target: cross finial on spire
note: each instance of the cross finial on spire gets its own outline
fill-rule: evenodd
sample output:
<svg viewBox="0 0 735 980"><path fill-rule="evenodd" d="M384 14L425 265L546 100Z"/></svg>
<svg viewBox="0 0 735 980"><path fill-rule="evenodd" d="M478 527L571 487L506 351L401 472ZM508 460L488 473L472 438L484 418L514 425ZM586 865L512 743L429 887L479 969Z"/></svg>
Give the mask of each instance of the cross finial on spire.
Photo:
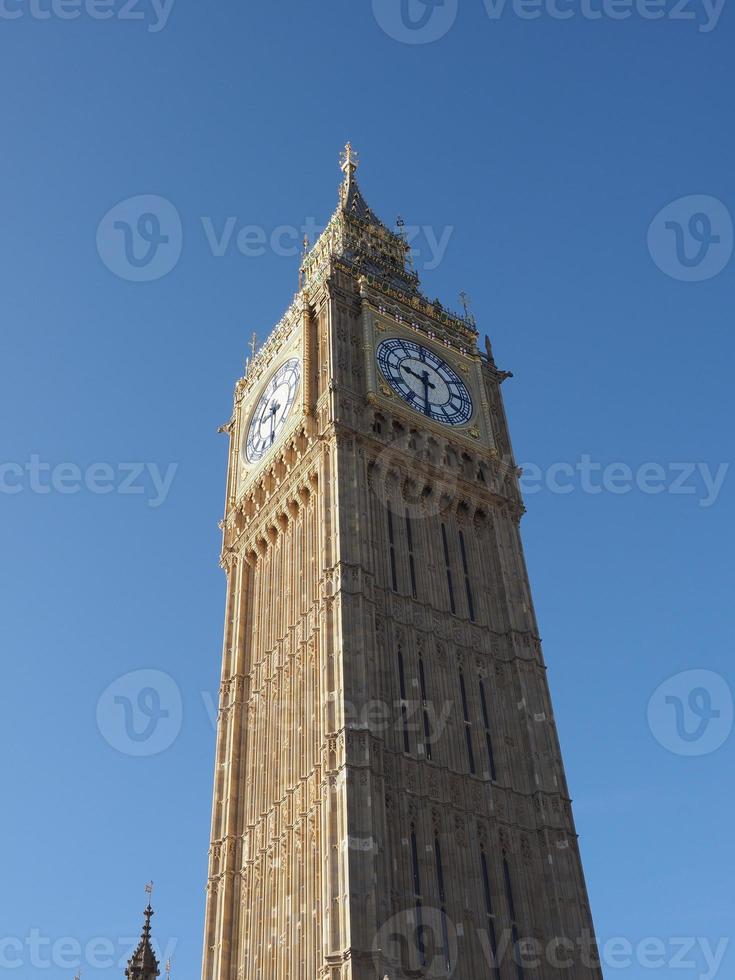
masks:
<svg viewBox="0 0 735 980"><path fill-rule="evenodd" d="M348 180L352 177L358 168L359 164L359 159L350 142L348 141L342 154L341 159L341 168Z"/></svg>
<svg viewBox="0 0 735 980"><path fill-rule="evenodd" d="M250 346L252 353L252 357L255 357L257 350L257 333L253 332L249 346Z"/></svg>

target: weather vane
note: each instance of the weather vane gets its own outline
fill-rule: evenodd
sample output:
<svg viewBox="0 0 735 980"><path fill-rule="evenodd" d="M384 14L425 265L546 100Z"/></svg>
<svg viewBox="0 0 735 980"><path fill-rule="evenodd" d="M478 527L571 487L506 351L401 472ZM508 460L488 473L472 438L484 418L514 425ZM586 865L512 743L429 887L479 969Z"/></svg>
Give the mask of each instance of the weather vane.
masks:
<svg viewBox="0 0 735 980"><path fill-rule="evenodd" d="M470 308L470 299L466 293L467 292L462 291L459 298L465 313L465 321L475 327L476 320Z"/></svg>
<svg viewBox="0 0 735 980"><path fill-rule="evenodd" d="M153 888L154 883L152 880L145 885L145 894L149 896L149 905L152 900Z"/></svg>

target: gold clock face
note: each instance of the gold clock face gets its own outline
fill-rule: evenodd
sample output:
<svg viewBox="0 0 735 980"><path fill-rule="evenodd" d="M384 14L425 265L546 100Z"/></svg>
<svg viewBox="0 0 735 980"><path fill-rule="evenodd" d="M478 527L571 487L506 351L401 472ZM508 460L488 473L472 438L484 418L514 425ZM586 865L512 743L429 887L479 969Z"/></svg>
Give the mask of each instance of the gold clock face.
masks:
<svg viewBox="0 0 735 980"><path fill-rule="evenodd" d="M286 423L295 403L301 379L301 361L297 358L291 358L282 364L270 378L255 408L245 435L244 456L248 463L256 463L263 459L275 444Z"/></svg>

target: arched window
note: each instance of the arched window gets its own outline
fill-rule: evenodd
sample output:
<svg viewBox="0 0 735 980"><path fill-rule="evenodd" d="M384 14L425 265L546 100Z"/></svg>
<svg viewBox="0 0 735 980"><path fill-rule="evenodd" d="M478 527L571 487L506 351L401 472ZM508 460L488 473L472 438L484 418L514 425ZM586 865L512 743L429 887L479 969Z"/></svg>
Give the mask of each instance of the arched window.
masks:
<svg viewBox="0 0 735 980"><path fill-rule="evenodd" d="M393 515L389 500L386 505L388 533L389 539L389 554L391 577L391 587L394 592L398 592L397 574L397 570L395 548L395 539Z"/></svg>
<svg viewBox="0 0 735 980"><path fill-rule="evenodd" d="M423 656L419 653L418 659L420 692L422 703L423 731L424 737L424 750L425 758L430 761L432 760L432 737L428 711L428 703L424 663Z"/></svg>
<svg viewBox="0 0 735 980"><path fill-rule="evenodd" d="M462 531L459 532L460 551L462 560L469 617L472 622L476 621L473 594L471 585L467 553L464 535Z"/></svg>
<svg viewBox="0 0 735 980"><path fill-rule="evenodd" d="M445 890L441 849L438 833L434 837L434 850L437 881L442 932L443 953L448 977L451 972L451 966L446 905L446 895Z"/></svg>
<svg viewBox="0 0 735 980"><path fill-rule="evenodd" d="M403 748L406 753L410 753L406 691L405 673L402 646L399 644L397 650L397 660L399 679L400 709L403 737Z"/></svg>
<svg viewBox="0 0 735 980"><path fill-rule="evenodd" d="M415 829L415 825L412 824L410 840L411 851L412 873L414 893L414 899L416 911L416 932L420 964L422 967L426 967L426 954L424 942L422 910L422 900L420 872L417 841Z"/></svg>
<svg viewBox="0 0 735 980"><path fill-rule="evenodd" d="M489 713L488 711L484 683L481 678L479 681L479 689L484 728L489 770L490 776L493 781L496 781L497 776L490 723Z"/></svg>
<svg viewBox="0 0 735 980"><path fill-rule="evenodd" d="M453 586L450 557L446 527L443 522L441 528L444 555L450 605L451 613L456 614L456 607Z"/></svg>
<svg viewBox="0 0 735 980"><path fill-rule="evenodd" d="M484 847L481 847L480 855L487 928L492 958L491 968L494 980L500 980L500 965L498 961L498 954L496 928L496 921L493 906L487 856Z"/></svg>
<svg viewBox="0 0 735 980"><path fill-rule="evenodd" d="M503 870L505 889L511 924L511 931L513 943L513 948L517 980L524 980L525 977L519 945L519 932L509 864L507 858L507 854L503 851Z"/></svg>
<svg viewBox="0 0 735 980"><path fill-rule="evenodd" d="M472 724L470 719L468 702L464 674L461 667L459 670L459 679L465 736L468 759L469 770L471 774L475 774L476 770L472 736Z"/></svg>
<svg viewBox="0 0 735 980"><path fill-rule="evenodd" d="M409 510L406 508L405 515L406 534L407 538L409 566L413 599L417 598L416 569L415 570L414 548L413 533L411 520Z"/></svg>

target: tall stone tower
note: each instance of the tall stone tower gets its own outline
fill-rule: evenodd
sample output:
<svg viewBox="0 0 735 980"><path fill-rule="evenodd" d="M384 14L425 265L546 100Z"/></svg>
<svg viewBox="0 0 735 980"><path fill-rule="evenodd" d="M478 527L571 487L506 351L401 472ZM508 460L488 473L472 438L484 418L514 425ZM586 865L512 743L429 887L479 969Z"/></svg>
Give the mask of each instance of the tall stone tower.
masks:
<svg viewBox="0 0 735 980"><path fill-rule="evenodd" d="M337 211L302 263L300 291L236 386L230 440L222 562L228 578L204 949L203 980L404 980L419 977L508 980L534 977L588 980L602 976L592 956L592 923L519 534L522 505L500 388L508 373L497 369L490 346L480 354L474 321L426 300L408 260L407 242L376 219L356 185L356 157L347 145Z"/></svg>

